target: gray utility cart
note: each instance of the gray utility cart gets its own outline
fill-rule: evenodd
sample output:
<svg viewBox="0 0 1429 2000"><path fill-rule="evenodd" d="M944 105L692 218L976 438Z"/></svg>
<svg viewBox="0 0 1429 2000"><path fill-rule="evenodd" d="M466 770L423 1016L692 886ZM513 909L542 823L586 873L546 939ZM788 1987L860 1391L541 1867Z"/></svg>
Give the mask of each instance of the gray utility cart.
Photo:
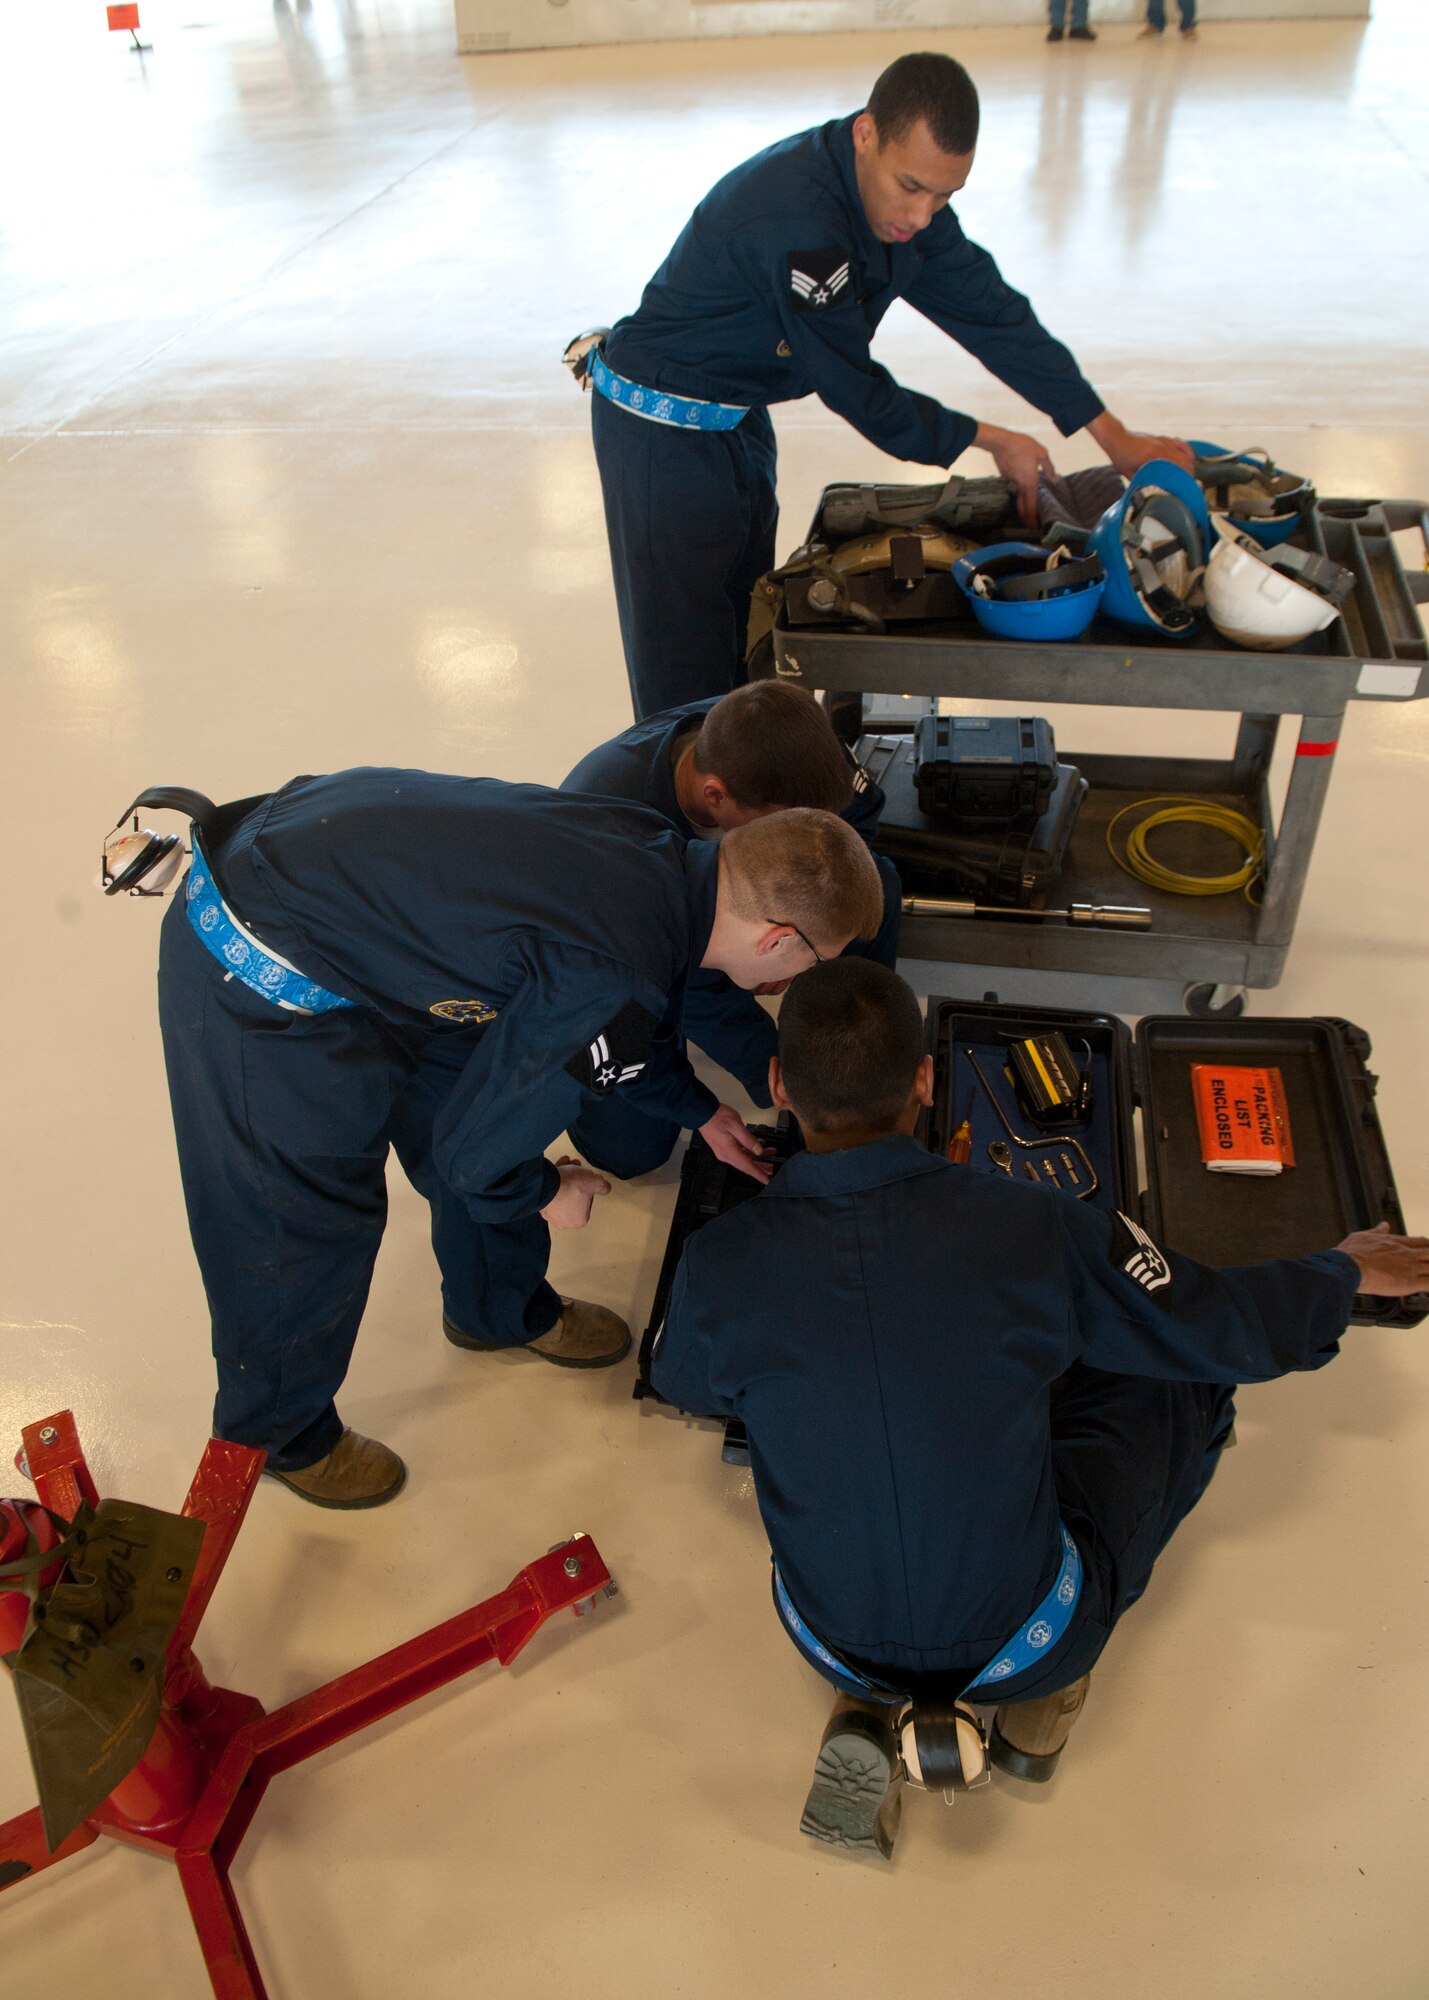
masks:
<svg viewBox="0 0 1429 2000"><path fill-rule="evenodd" d="M1429 552L1429 502L1337 499L1319 501L1294 537L1352 571L1357 582L1341 618L1295 653L1228 649L1210 628L1186 643L1131 640L1099 616L1080 640L1062 644L1021 644L991 636L969 619L868 630L789 624L787 603L779 609L764 672L826 692L842 733L851 737L865 696L946 697L1014 702L1026 713L1051 703L1240 713L1234 756L1224 760L1061 753L1090 782L1055 895L1063 903L1147 905L1153 913L1149 931L1070 926L1066 923L914 913L904 917L903 950L910 957L973 965L1187 979L1186 1006L1192 1014L1240 1013L1247 988L1275 986L1288 953L1347 704L1354 700L1407 701L1429 694L1429 649L1415 606L1429 602L1429 572L1405 571L1393 535L1416 528ZM1258 907L1239 894L1193 898L1161 893L1125 876L1106 851L1107 823L1122 806L1165 792L1193 795L1243 810L1264 829L1268 869ZM1209 873L1225 866L1225 836L1189 825L1172 830L1174 864ZM1299 717L1297 750L1279 825L1274 824L1267 776L1284 717Z"/></svg>

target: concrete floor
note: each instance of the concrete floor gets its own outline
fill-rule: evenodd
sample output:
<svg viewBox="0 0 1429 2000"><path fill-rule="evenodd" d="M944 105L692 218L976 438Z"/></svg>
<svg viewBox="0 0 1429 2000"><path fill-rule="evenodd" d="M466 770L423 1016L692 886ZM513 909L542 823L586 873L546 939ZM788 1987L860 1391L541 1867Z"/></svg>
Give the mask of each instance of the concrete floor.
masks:
<svg viewBox="0 0 1429 2000"><path fill-rule="evenodd" d="M762 143L853 106L902 43L891 34L456 60L443 0L143 0L144 58L86 8L0 3L0 693L8 814L0 1440L58 1406L76 1409L102 1490L177 1505L207 1432L211 1381L202 1295L183 1224L152 1001L157 909L101 903L90 887L101 834L141 784L183 781L230 798L312 771L372 760L552 781L627 713L586 411L556 362L568 334L626 309L706 184ZM617 1605L275 1784L235 1874L273 1995L839 1997L883 1993L1416 2000L1429 1986L1424 1908L1429 1374L1423 1335L1353 1332L1334 1372L1245 1393L1237 1451L1108 1652L1064 1770L1045 1796L1006 1784L955 1809L913 1798L891 1870L807 1845L796 1826L826 1700L774 1627L753 1493L708 1436L629 1400L630 1368L586 1380L446 1346L421 1205L400 1185L343 1413L410 1459L401 1503L365 1518L325 1516L265 1483L202 1634L208 1672L276 1704L489 1592L577 1525L594 1532L625 1590ZM1329 491L1429 495L1423 222L1429 163L1423 10L1387 0L1372 25L1208 27L1194 48L1108 30L1096 49L1047 49L1032 30L945 35L983 88L986 138L961 210L1128 421L1268 448ZM1287 977L1255 1011L1350 1015L1374 1035L1384 1125L1410 1218L1426 1221L1423 838L1429 707L1361 704L1350 716ZM116 2000L205 1991L173 1872L105 1845L5 1897L0 1991L66 1987ZM616 1194L554 1258L560 1286L609 1301L643 1326L674 1192L671 1172ZM813 403L781 412L786 546L797 540L825 479L898 473ZM878 349L899 376L1000 423L1039 425L926 325L895 309ZM1179 987L919 970L922 984L1157 1012L1177 1007ZM1082 747L1225 745L1228 720L1100 711L1076 726ZM17 1718L0 1702L0 1812L32 1796Z"/></svg>

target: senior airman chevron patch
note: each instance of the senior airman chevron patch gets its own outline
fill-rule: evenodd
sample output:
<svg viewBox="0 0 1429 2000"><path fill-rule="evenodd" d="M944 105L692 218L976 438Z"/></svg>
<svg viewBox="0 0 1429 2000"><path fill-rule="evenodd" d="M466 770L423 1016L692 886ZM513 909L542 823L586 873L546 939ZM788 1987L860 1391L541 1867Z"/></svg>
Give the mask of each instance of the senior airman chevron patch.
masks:
<svg viewBox="0 0 1429 2000"><path fill-rule="evenodd" d="M788 262L790 287L794 309L799 312L812 312L826 309L836 303L851 283L851 265L845 252L837 248L789 253Z"/></svg>

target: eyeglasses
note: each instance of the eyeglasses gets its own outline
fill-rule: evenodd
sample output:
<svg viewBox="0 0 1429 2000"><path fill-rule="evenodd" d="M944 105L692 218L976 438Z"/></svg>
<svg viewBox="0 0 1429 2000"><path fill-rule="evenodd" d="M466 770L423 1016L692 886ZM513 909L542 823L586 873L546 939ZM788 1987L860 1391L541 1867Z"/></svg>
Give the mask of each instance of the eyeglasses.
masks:
<svg viewBox="0 0 1429 2000"><path fill-rule="evenodd" d="M827 962L799 927L786 920L767 918L764 921L788 930L792 930L810 953L815 963L821 964Z"/></svg>

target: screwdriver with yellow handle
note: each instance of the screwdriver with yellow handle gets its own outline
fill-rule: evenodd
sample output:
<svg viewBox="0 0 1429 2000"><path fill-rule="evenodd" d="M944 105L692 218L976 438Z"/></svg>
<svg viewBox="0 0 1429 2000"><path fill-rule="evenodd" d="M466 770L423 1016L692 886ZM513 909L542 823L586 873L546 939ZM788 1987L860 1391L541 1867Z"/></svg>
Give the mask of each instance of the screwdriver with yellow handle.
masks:
<svg viewBox="0 0 1429 2000"><path fill-rule="evenodd" d="M970 1160L972 1147L971 1113L975 1097L976 1085L970 1088L963 1118L954 1131L948 1144L946 1156L951 1163L966 1163Z"/></svg>

